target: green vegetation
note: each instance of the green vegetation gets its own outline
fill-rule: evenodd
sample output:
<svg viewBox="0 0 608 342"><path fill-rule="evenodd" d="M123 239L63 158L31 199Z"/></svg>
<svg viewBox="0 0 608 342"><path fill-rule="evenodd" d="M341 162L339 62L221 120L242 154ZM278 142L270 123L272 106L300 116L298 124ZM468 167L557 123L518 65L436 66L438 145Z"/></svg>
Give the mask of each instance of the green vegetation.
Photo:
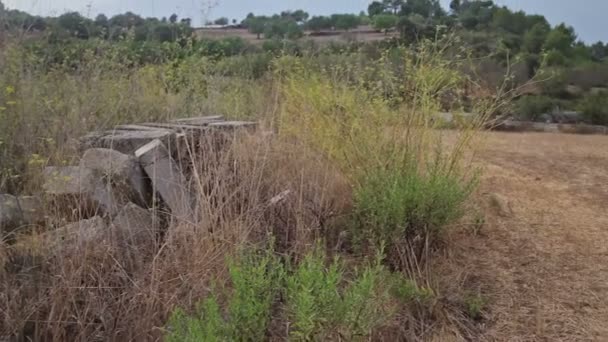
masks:
<svg viewBox="0 0 608 342"><path fill-rule="evenodd" d="M580 110L586 119L590 122L602 125L608 125L608 93L605 91L601 91L594 94L590 94L584 97L581 101L580 106Z"/></svg>
<svg viewBox="0 0 608 342"><path fill-rule="evenodd" d="M265 252L263 257L247 254L243 256L244 261L232 262L229 267L233 290L227 297L227 312L223 313L214 294L199 305L194 316L189 316L180 308L174 312L168 324L168 341L222 341L226 340L259 341L271 335L268 324L273 310L284 311L291 324L287 327L286 338L295 341L325 340L339 338L350 340L365 340L377 329L386 324L397 312L399 305L427 299L430 295L427 290L418 288L414 283L388 271L379 259L347 276L345 263L338 258L328 263L326 254L318 247L303 257L297 266L284 268L277 257ZM283 302L278 301L282 296Z"/></svg>

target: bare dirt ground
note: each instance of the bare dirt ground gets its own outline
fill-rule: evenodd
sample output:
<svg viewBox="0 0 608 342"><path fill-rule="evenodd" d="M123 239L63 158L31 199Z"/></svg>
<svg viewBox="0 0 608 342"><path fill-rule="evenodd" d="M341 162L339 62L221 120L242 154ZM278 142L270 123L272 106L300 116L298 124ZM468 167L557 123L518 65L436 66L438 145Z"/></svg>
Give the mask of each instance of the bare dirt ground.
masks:
<svg viewBox="0 0 608 342"><path fill-rule="evenodd" d="M479 196L484 204L485 224L477 234L462 231L452 238L449 259L455 269L465 270L460 277L463 287L477 289L487 302L484 311L484 319L479 323L477 339L484 341L608 341L608 137L534 133L487 133L476 159L484 168ZM504 200L502 211L495 199L496 195Z"/></svg>
<svg viewBox="0 0 608 342"><path fill-rule="evenodd" d="M341 31L329 31L324 35L317 36L311 35L312 33L307 31L304 36L299 40L304 41L311 40L318 44L324 44L334 42L346 42L353 41L366 42L379 41L398 36L397 32L391 32L387 35L381 32L377 32L367 26L362 26L347 32ZM266 39L258 39L256 34L249 33L247 29L233 28L199 28L194 30L198 38L219 39L234 37L238 37L243 39L249 43L258 45L263 43Z"/></svg>

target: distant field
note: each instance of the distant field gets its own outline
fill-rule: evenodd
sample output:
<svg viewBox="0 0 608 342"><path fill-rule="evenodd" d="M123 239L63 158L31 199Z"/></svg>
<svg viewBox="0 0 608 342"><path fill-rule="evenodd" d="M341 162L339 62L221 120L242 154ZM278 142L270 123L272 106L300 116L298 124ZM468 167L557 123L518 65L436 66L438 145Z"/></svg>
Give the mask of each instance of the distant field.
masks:
<svg viewBox="0 0 608 342"><path fill-rule="evenodd" d="M350 31L326 31L315 33L307 30L301 40L311 40L317 43L356 41L369 42L376 41L380 41L399 35L395 32L390 32L387 34L374 30L368 26L362 26L358 28ZM239 37L253 44L259 44L263 42L265 38L258 39L256 34L249 33L247 29L226 27L228 28L199 28L195 29L195 33L198 38L216 39L220 39L232 37Z"/></svg>

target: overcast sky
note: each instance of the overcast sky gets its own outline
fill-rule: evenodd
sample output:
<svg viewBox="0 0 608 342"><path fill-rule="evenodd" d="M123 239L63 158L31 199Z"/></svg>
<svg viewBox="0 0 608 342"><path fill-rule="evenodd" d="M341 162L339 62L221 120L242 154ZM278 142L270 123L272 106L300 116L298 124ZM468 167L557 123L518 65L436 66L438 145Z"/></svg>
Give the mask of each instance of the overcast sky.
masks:
<svg viewBox="0 0 608 342"><path fill-rule="evenodd" d="M21 9L33 13L47 15L57 15L69 10L75 10L92 17L101 12L110 15L127 11L131 11L146 16L164 17L176 13L181 17L190 17L194 19L194 24L199 25L204 21L203 14L208 18L224 17L242 19L249 11L258 14L271 14L287 9L295 9L302 8L312 14L355 13L365 9L370 1L366 0L2 0L8 7ZM580 38L587 42L594 42L599 40L608 41L608 22L605 18L608 11L608 0L496 0L496 2L514 9L522 9L530 13L539 13L544 15L554 24L565 22L570 25L574 26ZM217 3L208 13L209 3ZM441 0L446 8L450 0Z"/></svg>

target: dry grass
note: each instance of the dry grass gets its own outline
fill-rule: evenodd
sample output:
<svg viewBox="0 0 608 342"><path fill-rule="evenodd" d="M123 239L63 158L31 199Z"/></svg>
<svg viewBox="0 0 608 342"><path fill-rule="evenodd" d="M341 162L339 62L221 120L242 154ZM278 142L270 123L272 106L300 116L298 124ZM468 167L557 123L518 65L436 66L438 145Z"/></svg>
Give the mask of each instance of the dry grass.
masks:
<svg viewBox="0 0 608 342"><path fill-rule="evenodd" d="M489 302L483 313L484 318L480 323L467 328L475 340L514 341L602 341L608 339L608 331L605 324L608 320L608 244L608 218L606 207L608 200L608 138L557 134L518 134L488 133L476 161L485 168L477 200L485 214L485 225L473 236L469 227L449 237L452 242L437 272L444 272L444 295L453 302L458 302L457 294L475 292L480 294ZM502 215L490 199L495 193L506 199L513 213L506 216Z"/></svg>

